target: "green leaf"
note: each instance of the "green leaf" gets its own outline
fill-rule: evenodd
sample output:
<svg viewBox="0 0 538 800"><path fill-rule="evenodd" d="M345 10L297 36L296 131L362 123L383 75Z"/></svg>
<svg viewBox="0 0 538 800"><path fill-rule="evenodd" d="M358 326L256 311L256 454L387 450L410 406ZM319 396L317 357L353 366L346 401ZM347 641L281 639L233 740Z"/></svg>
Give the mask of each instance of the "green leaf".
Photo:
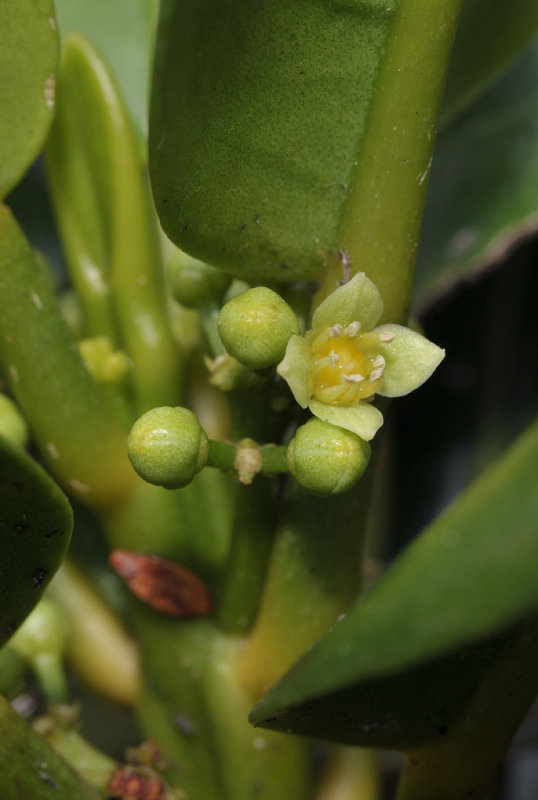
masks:
<svg viewBox="0 0 538 800"><path fill-rule="evenodd" d="M72 492L91 504L106 504L125 492L133 483L134 474L126 453L126 435L108 406L106 397L92 380L82 361L77 345L60 311L49 274L35 254L9 210L0 205L0 365L4 378L29 424L33 436L51 472Z"/></svg>
<svg viewBox="0 0 538 800"><path fill-rule="evenodd" d="M538 38L490 90L449 128L440 135L435 154L416 275L415 295L417 306L423 307L453 288L454 284L498 262L520 240L536 231L538 222Z"/></svg>
<svg viewBox="0 0 538 800"><path fill-rule="evenodd" d="M73 522L71 508L67 499L56 484L40 466L27 455L23 449L11 444L5 438L0 437L0 545L0 646L9 639L37 603L47 585L60 565L69 545Z"/></svg>
<svg viewBox="0 0 538 800"><path fill-rule="evenodd" d="M513 0L508 7L505 3L488 0L464 0L448 74L445 95L441 112L441 124L445 124L481 94L506 66L528 43L538 28L538 4L533 0Z"/></svg>
<svg viewBox="0 0 538 800"><path fill-rule="evenodd" d="M0 197L4 197L20 180L40 150L51 122L54 103L55 74L57 65L57 33L52 0L16 0L0 0L0 17L2 21L2 44L0 48L0 177Z"/></svg>
<svg viewBox="0 0 538 800"><path fill-rule="evenodd" d="M94 0L56 0L55 4L60 33L63 39L71 32L81 32L105 58L118 85L138 133L145 138L147 131L147 111L152 49L158 4L157 0Z"/></svg>
<svg viewBox="0 0 538 800"><path fill-rule="evenodd" d="M245 275L275 275L284 280L317 272L335 241L336 229L355 162L357 141L362 137L394 6L377 0L333 4L320 0L291 0L287 2L230 0L188 0L180 3L163 0L161 9L150 117L150 164L157 210L167 234L187 252Z"/></svg>
<svg viewBox="0 0 538 800"><path fill-rule="evenodd" d="M26 723L11 707L7 700L0 696L0 739L2 743L0 750L0 769L2 776L2 800L20 800L25 797L34 800L99 800L103 794L85 783L53 748Z"/></svg>
<svg viewBox="0 0 538 800"><path fill-rule="evenodd" d="M253 709L251 722L273 728L356 743L396 747L427 739L459 709L503 645L502 636L483 645L474 643L505 629L538 608L538 584L536 580L538 497L535 490L538 473L538 424L533 425L491 470L479 479L408 548L373 589L352 607L347 616L313 647ZM329 707L335 721L330 724Z"/></svg>

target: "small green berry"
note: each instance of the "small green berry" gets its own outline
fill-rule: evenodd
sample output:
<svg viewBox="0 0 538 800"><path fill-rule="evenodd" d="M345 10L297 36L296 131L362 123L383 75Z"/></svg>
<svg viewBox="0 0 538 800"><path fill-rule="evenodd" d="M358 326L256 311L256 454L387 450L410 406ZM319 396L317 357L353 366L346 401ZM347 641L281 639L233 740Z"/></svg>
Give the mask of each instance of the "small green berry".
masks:
<svg viewBox="0 0 538 800"><path fill-rule="evenodd" d="M291 336L298 333L298 322L292 309L277 293L265 287L255 287L234 298L222 307L218 320L218 330L226 350L240 362L251 369L263 369L281 361L285 353L287 344Z"/></svg>
<svg viewBox="0 0 538 800"><path fill-rule="evenodd" d="M13 444L24 448L28 442L29 434L27 423L16 405L8 396L0 393L0 434Z"/></svg>
<svg viewBox="0 0 538 800"><path fill-rule="evenodd" d="M213 300L220 301L232 278L221 270L193 258L178 250L167 264L167 278L170 291L175 300L186 308L199 308Z"/></svg>
<svg viewBox="0 0 538 800"><path fill-rule="evenodd" d="M322 495L340 494L349 490L363 474L368 464L371 450L369 444L354 433L326 422L313 418L297 429L295 436L288 448L287 457L289 470L299 483L313 494Z"/></svg>
<svg viewBox="0 0 538 800"><path fill-rule="evenodd" d="M185 486L206 463L208 452L208 439L195 414L183 407L159 407L148 411L135 422L128 437L128 456L135 470L145 481L171 489Z"/></svg>

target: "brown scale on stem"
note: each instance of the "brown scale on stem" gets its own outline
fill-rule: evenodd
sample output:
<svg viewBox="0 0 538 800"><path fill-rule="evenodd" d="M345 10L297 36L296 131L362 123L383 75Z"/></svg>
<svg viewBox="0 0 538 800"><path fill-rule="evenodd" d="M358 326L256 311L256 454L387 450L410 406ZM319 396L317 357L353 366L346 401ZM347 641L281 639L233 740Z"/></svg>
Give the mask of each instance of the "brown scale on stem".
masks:
<svg viewBox="0 0 538 800"><path fill-rule="evenodd" d="M110 564L117 573L126 583L135 596L159 613L176 618L188 618L209 615L212 610L212 600L207 586L193 573L176 563L157 556L121 550L113 550L109 557Z"/></svg>

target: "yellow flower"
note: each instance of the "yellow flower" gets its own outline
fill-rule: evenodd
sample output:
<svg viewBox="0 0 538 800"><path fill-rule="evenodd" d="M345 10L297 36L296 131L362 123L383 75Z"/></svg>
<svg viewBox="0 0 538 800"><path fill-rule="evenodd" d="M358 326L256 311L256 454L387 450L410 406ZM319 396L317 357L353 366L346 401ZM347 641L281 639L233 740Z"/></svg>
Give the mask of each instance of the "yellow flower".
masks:
<svg viewBox="0 0 538 800"><path fill-rule="evenodd" d="M296 334L290 338L284 358L277 367L277 372L287 381L299 405L310 410L317 418L353 432L365 440L371 440L383 422L382 413L370 402L376 394L388 397L405 395L425 382L444 357L444 351L419 334L403 326L388 323L375 328L383 309L383 304L379 291L364 273L358 273L346 284L338 288L322 302L313 315L312 328L302 337Z"/></svg>

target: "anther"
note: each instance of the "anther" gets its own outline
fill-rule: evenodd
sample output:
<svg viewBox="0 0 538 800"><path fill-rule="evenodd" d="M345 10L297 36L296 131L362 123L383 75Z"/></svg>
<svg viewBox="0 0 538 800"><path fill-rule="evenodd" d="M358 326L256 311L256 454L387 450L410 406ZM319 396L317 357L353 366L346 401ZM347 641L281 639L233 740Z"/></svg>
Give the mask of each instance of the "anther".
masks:
<svg viewBox="0 0 538 800"><path fill-rule="evenodd" d="M354 373L352 374L344 375L343 378L344 381L354 384L359 383L365 379L363 375L359 373Z"/></svg>
<svg viewBox="0 0 538 800"><path fill-rule="evenodd" d="M359 331L361 326L359 322L358 321L354 321L348 325L345 331L346 335L351 338L355 337Z"/></svg>
<svg viewBox="0 0 538 800"><path fill-rule="evenodd" d="M379 341L388 343L392 341L395 337L394 333L390 331L381 331L379 334Z"/></svg>
<svg viewBox="0 0 538 800"><path fill-rule="evenodd" d="M370 382L374 382L378 380L382 375L383 371L382 367L374 370L370 373L369 378Z"/></svg>
<svg viewBox="0 0 538 800"><path fill-rule="evenodd" d="M330 337L333 338L338 337L342 334L343 326L337 323L338 324L333 325L330 330Z"/></svg>
<svg viewBox="0 0 538 800"><path fill-rule="evenodd" d="M382 370L385 366L385 362L386 363L384 358L382 355L378 355L372 362L372 366L377 369L381 368Z"/></svg>

